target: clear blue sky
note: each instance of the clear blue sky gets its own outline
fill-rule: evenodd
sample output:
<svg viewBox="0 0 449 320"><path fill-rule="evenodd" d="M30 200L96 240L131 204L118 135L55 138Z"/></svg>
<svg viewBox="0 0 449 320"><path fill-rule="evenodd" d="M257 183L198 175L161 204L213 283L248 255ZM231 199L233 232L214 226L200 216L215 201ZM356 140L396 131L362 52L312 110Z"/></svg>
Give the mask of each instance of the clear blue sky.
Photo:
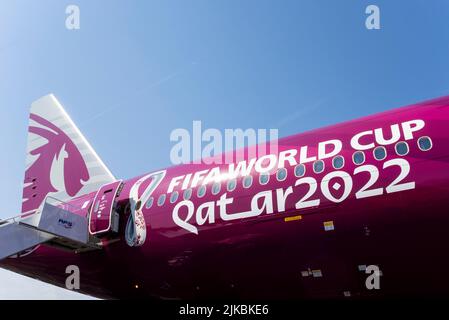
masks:
<svg viewBox="0 0 449 320"><path fill-rule="evenodd" d="M30 103L41 96L51 92L57 96L106 164L117 177L126 178L169 165L170 133L175 128L191 128L193 120L201 120L206 128L279 128L280 137L435 97L449 94L449 2L444 0L422 1L336 1L196 0L84 1L42 0L38 1L0 0L0 147L3 152L0 161L2 205L0 218L16 215L20 208L28 111ZM81 30L70 31L65 28L65 7L70 4L77 4L81 11ZM381 13L381 30L365 29L365 7L370 4L379 5Z"/></svg>

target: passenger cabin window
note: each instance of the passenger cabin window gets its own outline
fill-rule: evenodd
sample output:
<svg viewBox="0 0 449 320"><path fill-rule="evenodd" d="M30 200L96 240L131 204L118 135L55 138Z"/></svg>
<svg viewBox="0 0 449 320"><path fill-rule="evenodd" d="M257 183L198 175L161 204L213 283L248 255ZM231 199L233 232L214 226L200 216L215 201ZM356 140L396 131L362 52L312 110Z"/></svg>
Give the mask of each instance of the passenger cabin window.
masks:
<svg viewBox="0 0 449 320"><path fill-rule="evenodd" d="M227 186L227 190L230 192L234 191L236 187L236 179L232 179L228 181Z"/></svg>
<svg viewBox="0 0 449 320"><path fill-rule="evenodd" d="M313 163L313 169L314 173L320 173L324 171L324 166L325 166L323 161L322 160L318 160Z"/></svg>
<svg viewBox="0 0 449 320"><path fill-rule="evenodd" d="M404 156L408 154L409 152L409 147L407 143L408 142L406 142L400 141L402 142L398 142L395 146L395 150L398 156Z"/></svg>
<svg viewBox="0 0 449 320"><path fill-rule="evenodd" d="M270 178L270 175L268 173L264 172L260 174L259 178L259 182L261 185L265 185L269 182Z"/></svg>
<svg viewBox="0 0 449 320"><path fill-rule="evenodd" d="M184 201L185 200L189 200L191 197L192 193L192 189L190 188L189 188L185 190L183 194Z"/></svg>
<svg viewBox="0 0 449 320"><path fill-rule="evenodd" d="M287 170L284 168L279 168L276 174L276 177L278 181L284 181L287 177Z"/></svg>
<svg viewBox="0 0 449 320"><path fill-rule="evenodd" d="M212 187L212 193L213 195L217 195L220 192L221 188L221 184L217 182L215 182Z"/></svg>
<svg viewBox="0 0 449 320"><path fill-rule="evenodd" d="M304 164L297 164L299 165L295 166L294 171L294 175L297 177L301 177L305 175L306 168Z"/></svg>
<svg viewBox="0 0 449 320"><path fill-rule="evenodd" d="M170 199L170 203L173 203L177 201L179 195L178 191L175 191L171 194Z"/></svg>
<svg viewBox="0 0 449 320"><path fill-rule="evenodd" d="M166 198L166 195L165 194L161 194L158 199L158 203L157 201L158 206L162 206L165 202Z"/></svg>
<svg viewBox="0 0 449 320"><path fill-rule="evenodd" d="M363 151L358 151L353 154L353 160L354 164L359 165L363 164L365 161L365 155Z"/></svg>
<svg viewBox="0 0 449 320"><path fill-rule="evenodd" d="M332 162L334 169L339 169L343 168L344 164L344 157L339 155L333 158Z"/></svg>
<svg viewBox="0 0 449 320"><path fill-rule="evenodd" d="M250 188L253 182L253 177L250 175L243 177L243 187L246 188Z"/></svg>
<svg viewBox="0 0 449 320"><path fill-rule="evenodd" d="M198 188L197 195L200 199L201 198L206 194L206 186L204 185L202 185Z"/></svg>
<svg viewBox="0 0 449 320"><path fill-rule="evenodd" d="M154 200L153 196L152 198L151 196L147 201L145 205L146 208L149 209L152 207Z"/></svg>
<svg viewBox="0 0 449 320"><path fill-rule="evenodd" d="M376 147L373 152L374 156L375 159L379 161L384 160L386 158L387 154L385 147L381 146L377 147Z"/></svg>
<svg viewBox="0 0 449 320"><path fill-rule="evenodd" d="M433 145L431 138L426 136L424 137L420 137L418 140L418 146L421 151L427 151L431 149Z"/></svg>

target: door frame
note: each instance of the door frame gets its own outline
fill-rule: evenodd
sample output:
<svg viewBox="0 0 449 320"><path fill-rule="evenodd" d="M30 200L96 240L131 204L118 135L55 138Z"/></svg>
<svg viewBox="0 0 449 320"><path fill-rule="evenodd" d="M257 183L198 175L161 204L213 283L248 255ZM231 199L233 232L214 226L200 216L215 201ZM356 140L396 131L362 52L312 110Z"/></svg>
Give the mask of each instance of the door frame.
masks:
<svg viewBox="0 0 449 320"><path fill-rule="evenodd" d="M116 181L102 185L98 190L95 195L93 199L92 204L89 211L88 228L89 234L92 235L97 235L97 234L106 232L110 231L112 223L112 215L116 198L119 190L123 183L123 179L122 181L121 179ZM113 184L117 184L113 197L113 202L110 209L109 216L109 221L107 229L93 232L91 230L92 214L94 210L97 199L101 190L106 186L113 185Z"/></svg>

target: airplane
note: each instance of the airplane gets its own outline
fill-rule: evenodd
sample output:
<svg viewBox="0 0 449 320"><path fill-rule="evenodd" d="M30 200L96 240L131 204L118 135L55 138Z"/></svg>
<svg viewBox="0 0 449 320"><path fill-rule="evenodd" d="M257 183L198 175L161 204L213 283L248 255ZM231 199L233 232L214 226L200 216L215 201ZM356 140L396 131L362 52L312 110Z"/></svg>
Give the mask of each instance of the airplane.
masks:
<svg viewBox="0 0 449 320"><path fill-rule="evenodd" d="M449 211L449 96L435 99L279 139L277 146L258 153L258 146L247 146L238 155L234 149L235 161L182 164L148 173L126 180L114 177L52 93L32 103L29 118L26 164L21 214L0 222L0 267L64 288L69 275L66 271L69 266L79 267L80 285L78 292L105 299L264 299L283 300L314 299L361 299L426 296L447 296L449 292Z"/></svg>

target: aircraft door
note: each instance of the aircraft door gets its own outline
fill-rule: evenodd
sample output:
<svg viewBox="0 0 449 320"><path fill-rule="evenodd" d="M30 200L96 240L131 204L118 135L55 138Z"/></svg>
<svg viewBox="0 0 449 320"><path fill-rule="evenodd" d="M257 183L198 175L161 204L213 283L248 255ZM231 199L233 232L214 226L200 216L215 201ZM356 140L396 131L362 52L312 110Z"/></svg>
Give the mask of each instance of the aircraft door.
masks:
<svg viewBox="0 0 449 320"><path fill-rule="evenodd" d="M113 225L112 221L115 214L116 198L123 184L121 180L115 182L104 185L98 190L95 196L90 210L89 217L89 233L92 235L96 235L104 233L111 231Z"/></svg>

